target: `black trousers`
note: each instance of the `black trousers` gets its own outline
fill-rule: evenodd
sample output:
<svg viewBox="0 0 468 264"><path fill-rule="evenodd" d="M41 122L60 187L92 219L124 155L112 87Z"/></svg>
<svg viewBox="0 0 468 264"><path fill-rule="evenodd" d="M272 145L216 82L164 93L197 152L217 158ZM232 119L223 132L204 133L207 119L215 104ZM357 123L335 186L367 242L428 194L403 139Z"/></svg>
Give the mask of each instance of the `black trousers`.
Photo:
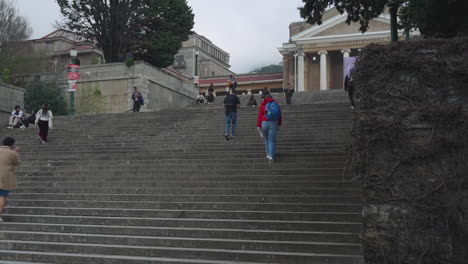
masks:
<svg viewBox="0 0 468 264"><path fill-rule="evenodd" d="M134 101L133 108L133 112L140 112L141 105L139 101Z"/></svg>
<svg viewBox="0 0 468 264"><path fill-rule="evenodd" d="M286 94L286 101L288 105L291 104L292 100L291 101L292 95L290 95Z"/></svg>

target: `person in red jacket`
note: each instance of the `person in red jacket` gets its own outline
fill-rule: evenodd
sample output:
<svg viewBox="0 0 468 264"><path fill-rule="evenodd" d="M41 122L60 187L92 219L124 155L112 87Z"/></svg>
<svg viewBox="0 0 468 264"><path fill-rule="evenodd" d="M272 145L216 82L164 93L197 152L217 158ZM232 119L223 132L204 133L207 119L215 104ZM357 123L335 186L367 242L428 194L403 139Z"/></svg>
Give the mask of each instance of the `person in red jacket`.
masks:
<svg viewBox="0 0 468 264"><path fill-rule="evenodd" d="M270 94L267 94L261 103L259 109L257 119L257 129L260 133L260 135L264 138L267 157L269 163L273 163L275 155L276 143L276 138L277 132L282 124L282 116L279 107L278 103L272 98Z"/></svg>

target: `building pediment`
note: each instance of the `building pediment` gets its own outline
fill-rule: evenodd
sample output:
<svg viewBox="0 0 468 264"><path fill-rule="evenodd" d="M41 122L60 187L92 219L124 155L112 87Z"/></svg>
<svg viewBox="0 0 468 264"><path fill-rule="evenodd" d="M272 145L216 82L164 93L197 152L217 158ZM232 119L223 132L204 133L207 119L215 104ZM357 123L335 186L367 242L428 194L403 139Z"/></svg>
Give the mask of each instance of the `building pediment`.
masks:
<svg viewBox="0 0 468 264"><path fill-rule="evenodd" d="M363 35L386 31L390 32L390 19L387 15L382 15L375 19L370 21L369 25L369 29L366 33L362 34L359 29L360 27L359 23L352 23L349 25L346 23L347 15L346 13L342 14L339 14L330 18L326 20L320 25L316 25L301 32L291 37L291 42L298 42L306 40L310 40L315 38L328 37L347 35L354 34L358 34Z"/></svg>

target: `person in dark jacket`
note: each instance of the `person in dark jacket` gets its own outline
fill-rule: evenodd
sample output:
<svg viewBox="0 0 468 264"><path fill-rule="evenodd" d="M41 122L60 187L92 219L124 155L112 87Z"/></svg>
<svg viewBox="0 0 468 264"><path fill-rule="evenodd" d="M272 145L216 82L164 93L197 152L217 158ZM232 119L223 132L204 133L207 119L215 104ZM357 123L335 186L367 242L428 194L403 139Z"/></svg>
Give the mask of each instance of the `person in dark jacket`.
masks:
<svg viewBox="0 0 468 264"><path fill-rule="evenodd" d="M351 74L347 74L349 75L346 75L345 80L344 87L348 94L351 105L351 109L354 109L355 105L354 95L355 89L353 81Z"/></svg>
<svg viewBox="0 0 468 264"><path fill-rule="evenodd" d="M263 87L265 88L261 90L262 94L261 92L261 97L262 101L267 95L270 95L270 93L267 87Z"/></svg>
<svg viewBox="0 0 468 264"><path fill-rule="evenodd" d="M233 93L229 94L229 96L228 94L224 100L225 114L225 134L226 140L234 139L236 126L237 122L237 110L240 106L240 101L238 97Z"/></svg>
<svg viewBox="0 0 468 264"><path fill-rule="evenodd" d="M131 98L133 102L133 112L140 112L141 106L144 105L144 100L142 94L138 91L137 87L134 87L134 91L132 94Z"/></svg>
<svg viewBox="0 0 468 264"><path fill-rule="evenodd" d="M257 102L253 94L252 94L249 99L248 104L247 102L247 106L254 107L258 106L257 105Z"/></svg>
<svg viewBox="0 0 468 264"><path fill-rule="evenodd" d="M214 87L213 83L211 84L210 85L208 89L208 95L207 99L208 103L210 103L214 102L215 97L214 94Z"/></svg>
<svg viewBox="0 0 468 264"><path fill-rule="evenodd" d="M276 102L271 96L270 94L267 94L261 103L258 111L257 122L257 129L260 133L260 135L264 138L267 157L269 164L274 162L276 147L276 136L278 131L282 124L282 116L280 116L278 120L274 121L266 119L266 105L271 102Z"/></svg>
<svg viewBox="0 0 468 264"><path fill-rule="evenodd" d="M36 118L36 111L33 110L31 113L31 115L27 118L25 120L24 124L27 129L30 125L34 126Z"/></svg>
<svg viewBox="0 0 468 264"><path fill-rule="evenodd" d="M288 83L286 88L284 88L284 92L287 104L290 105L292 102L292 96L294 92L294 89L292 88L290 83Z"/></svg>

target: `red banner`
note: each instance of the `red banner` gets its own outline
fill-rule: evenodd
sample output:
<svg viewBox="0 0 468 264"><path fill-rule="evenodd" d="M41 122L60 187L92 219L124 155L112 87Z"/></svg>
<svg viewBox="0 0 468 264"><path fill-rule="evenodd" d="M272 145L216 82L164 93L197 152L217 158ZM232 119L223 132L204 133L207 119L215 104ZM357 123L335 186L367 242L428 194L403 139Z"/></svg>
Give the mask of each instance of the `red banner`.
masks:
<svg viewBox="0 0 468 264"><path fill-rule="evenodd" d="M80 67L79 65L71 64L69 64L68 67L68 80L78 80L80 77L79 69Z"/></svg>

